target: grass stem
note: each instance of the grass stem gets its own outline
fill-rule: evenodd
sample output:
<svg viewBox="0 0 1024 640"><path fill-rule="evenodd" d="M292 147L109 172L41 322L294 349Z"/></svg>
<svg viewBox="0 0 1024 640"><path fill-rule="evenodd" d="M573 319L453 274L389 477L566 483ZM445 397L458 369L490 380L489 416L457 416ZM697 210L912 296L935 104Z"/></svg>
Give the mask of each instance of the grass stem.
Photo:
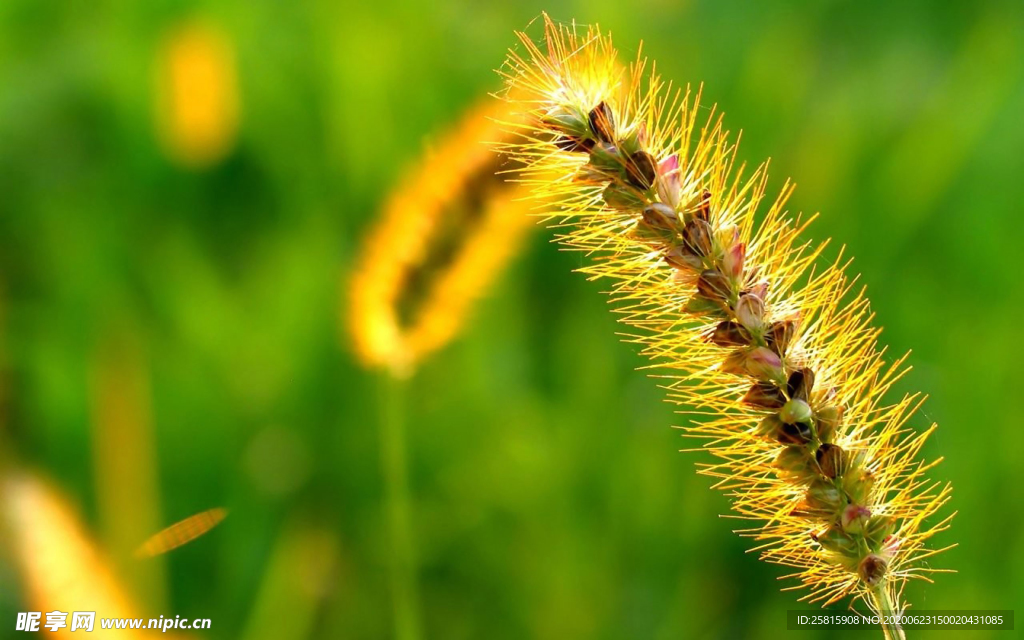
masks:
<svg viewBox="0 0 1024 640"><path fill-rule="evenodd" d="M394 616L394 636L396 640L418 640L421 636L415 554L410 508L405 431L405 381L385 373L381 382L380 405L381 453L385 487L385 506L389 529L391 551L390 560L390 576Z"/></svg>
<svg viewBox="0 0 1024 640"><path fill-rule="evenodd" d="M893 618L895 614L884 581L871 590L871 595L875 605L878 615L882 616L882 628L886 640L905 640L905 635L902 626L897 623Z"/></svg>

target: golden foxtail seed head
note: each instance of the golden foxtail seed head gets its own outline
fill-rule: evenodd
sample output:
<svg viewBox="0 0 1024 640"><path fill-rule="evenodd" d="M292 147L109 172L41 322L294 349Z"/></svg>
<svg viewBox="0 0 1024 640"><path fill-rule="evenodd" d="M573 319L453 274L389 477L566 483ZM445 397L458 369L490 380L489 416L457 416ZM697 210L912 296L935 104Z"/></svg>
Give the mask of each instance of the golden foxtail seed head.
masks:
<svg viewBox="0 0 1024 640"><path fill-rule="evenodd" d="M594 259L581 270L591 278L609 278L622 322L632 328L631 337L660 368L659 379L669 378L669 397L691 420L685 435L702 439L715 461L700 466L728 494L739 517L757 523L739 532L754 539L763 558L795 569L790 576L808 590L803 599L829 604L850 595L866 600L874 610L898 610L905 581L933 570L922 562L935 553L925 542L949 523L925 524L948 499L951 487L925 479L931 465L916 458L932 428L917 433L905 425L922 400L916 394L886 402L885 393L906 370L901 359L885 364L865 298L845 275L843 259L822 268L818 263L824 247L800 238L808 221L788 215L783 207L793 188L790 184L756 217L765 194L766 174L764 164L748 175L734 167L735 145L715 108L699 108L699 92L673 90L639 58L629 66L620 65L610 39L598 29L556 25L545 17L544 38L537 44L524 34L502 70L518 114L505 125L517 138L498 147L522 165L517 177L538 197L551 203L549 219L565 246L588 253Z"/></svg>

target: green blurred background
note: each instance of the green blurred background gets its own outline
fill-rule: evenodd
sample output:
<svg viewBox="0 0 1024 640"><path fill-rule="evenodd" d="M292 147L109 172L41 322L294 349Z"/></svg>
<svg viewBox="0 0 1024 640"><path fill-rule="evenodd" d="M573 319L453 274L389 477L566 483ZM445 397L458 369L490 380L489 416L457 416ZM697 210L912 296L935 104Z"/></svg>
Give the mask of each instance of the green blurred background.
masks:
<svg viewBox="0 0 1024 640"><path fill-rule="evenodd" d="M630 58L640 41L668 79L705 84L705 99L721 104L731 128L745 130L740 156L753 163L771 155L774 189L789 175L799 184L791 209L823 212L811 234L849 247L894 354L913 348L913 371L899 387L932 395L914 426L940 425L925 454L947 458L932 476L954 482L955 525L935 543L961 545L935 561L960 573L909 586L907 596L918 609L1008 609L1024 601L1019 395L1024 352L1018 338L1024 303L1019 257L1024 237L1019 204L1024 198L1024 5L1019 2L711 2L630 1L485 3L442 0L388 3L250 2L51 3L9 0L0 3L0 275L3 316L3 425L16 458L50 475L78 505L148 613L212 618L211 639L386 638L392 631L376 376L359 368L341 328L348 274L384 197L435 137L498 81L494 73L518 30L545 9L557 20L601 23ZM467 332L423 367L407 389L409 480L424 632L426 638L778 638L797 595L779 592L784 569L759 562L725 518L729 505L692 467L706 456L679 453L678 422L631 346L619 343L600 286L572 273L580 257L560 252L541 229L475 312ZM231 42L237 67L240 123L226 156L199 168L181 166L165 154L154 118L154 61L167 30L196 16L219 28ZM232 514L214 533L142 568L130 556L131 527L117 522L132 499L144 502L126 521L165 524L210 506L225 505ZM97 435L96 418L132 389L141 398L142 436ZM4 628L24 606L10 561L0 576ZM126 499L99 489L123 466L151 478ZM317 571L314 588L295 588L298 574ZM913 637L979 637L986 634L918 632ZM801 637L873 637L849 630Z"/></svg>

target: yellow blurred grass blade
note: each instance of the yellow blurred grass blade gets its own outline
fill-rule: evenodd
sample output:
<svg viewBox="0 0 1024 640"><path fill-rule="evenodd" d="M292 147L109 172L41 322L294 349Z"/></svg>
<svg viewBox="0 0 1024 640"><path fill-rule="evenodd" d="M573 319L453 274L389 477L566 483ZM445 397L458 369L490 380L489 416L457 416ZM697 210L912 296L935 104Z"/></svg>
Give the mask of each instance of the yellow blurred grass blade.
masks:
<svg viewBox="0 0 1024 640"><path fill-rule="evenodd" d="M11 471L0 480L0 504L4 536L10 545L13 559L23 580L26 610L45 612L57 610L62 612L95 611L97 620L90 638L117 638L121 640L140 638L169 637L165 634L126 629L105 631L100 628L99 618L144 618L116 576L109 561L90 539L82 526L80 518L58 491L37 475L26 472ZM55 633L45 632L54 637L78 638L67 627Z"/></svg>
<svg viewBox="0 0 1024 640"><path fill-rule="evenodd" d="M163 611L166 604L166 573L163 561L140 563L130 556L130 550L162 524L150 394L148 364L137 332L120 325L110 329L94 351L90 365L90 388L92 452L100 532L107 548L113 551L118 573L124 577L142 604L151 610Z"/></svg>
<svg viewBox="0 0 1024 640"><path fill-rule="evenodd" d="M310 637L318 609L327 596L338 562L338 544L329 532L302 525L286 526L276 542L261 582L255 602L241 637L245 640L300 640Z"/></svg>
<svg viewBox="0 0 1024 640"><path fill-rule="evenodd" d="M361 257L351 282L348 321L358 358L367 367L384 369L397 377L408 377L423 359L452 340L459 332L474 302L486 293L505 264L515 255L523 236L532 223L524 193L517 184L506 182L500 172L508 169L508 161L489 145L509 139L498 122L518 117L506 104L483 104L471 109L451 133L443 137L387 199L379 221L364 242Z"/></svg>
<svg viewBox="0 0 1024 640"><path fill-rule="evenodd" d="M136 551L137 557L153 557L167 552L185 544L206 533L222 521L227 515L226 509L218 507L201 512L177 522L155 534L148 539Z"/></svg>

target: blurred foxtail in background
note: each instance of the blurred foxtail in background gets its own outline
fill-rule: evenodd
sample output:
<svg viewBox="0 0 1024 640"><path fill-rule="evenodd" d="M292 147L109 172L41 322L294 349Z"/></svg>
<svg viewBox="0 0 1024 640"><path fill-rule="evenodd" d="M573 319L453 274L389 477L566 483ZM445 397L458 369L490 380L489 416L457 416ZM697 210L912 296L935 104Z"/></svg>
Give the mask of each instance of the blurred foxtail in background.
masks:
<svg viewBox="0 0 1024 640"><path fill-rule="evenodd" d="M364 242L362 257L352 280L348 323L359 359L368 367L384 367L397 376L408 376L421 361L455 337L471 311L472 304L484 294L517 249L531 223L523 191L496 175L508 163L487 144L510 140L497 121L513 118L507 105L488 102L471 109L456 129L429 150L422 162L389 197L376 226Z"/></svg>
<svg viewBox="0 0 1024 640"><path fill-rule="evenodd" d="M364 366L381 371L380 419L382 464L387 488L387 509L391 532L392 586L395 610L395 635L402 640L413 640L420 636L415 554L409 500L405 426L404 385L424 358L449 343L463 326L474 302L484 294L517 249L531 222L523 192L497 175L509 160L493 150L492 144L511 140L497 121L515 117L506 104L487 101L470 110L456 128L427 153L423 160L387 200L379 222L364 242L362 256L351 282L347 321L357 355Z"/></svg>
<svg viewBox="0 0 1024 640"><path fill-rule="evenodd" d="M624 323L635 331L629 336L655 364L672 400L693 420L684 435L705 440L704 448L719 460L700 469L729 494L739 517L760 523L739 533L754 538L763 559L797 569L791 576L809 591L803 599L828 605L851 595L879 613L902 612L905 581L934 571L924 561L938 551L927 549L926 541L950 521L925 524L948 500L951 487L928 480L924 474L933 464L915 458L933 427L919 433L905 426L922 399L914 394L888 404L882 396L906 371L903 358L886 365L866 299L845 274L843 258L824 268L816 266L826 244L814 245L800 236L809 221L789 217L783 208L793 187L787 183L759 223L754 217L767 186L766 164L744 177L743 167L734 168L735 146L714 107L699 120L699 96L664 83L641 56L628 68L620 67L610 38L595 27L558 26L545 16L544 37L539 45L520 32L524 53L512 51L502 72L523 113L506 125L519 139L498 147L523 166L516 175L534 194L557 204L548 217L566 246L594 257L582 273L615 282L611 294ZM903 637L898 625L884 625L886 637Z"/></svg>
<svg viewBox="0 0 1024 640"><path fill-rule="evenodd" d="M110 560L88 536L77 513L47 481L29 472L13 469L6 470L0 482L3 533L10 546L23 586L27 606L37 611L94 611L97 618L138 618L142 616L136 602L114 572ZM149 638L164 635L160 633L126 629L107 631L101 630L97 619L92 637ZM69 619L68 625L54 635L74 638Z"/></svg>
<svg viewBox="0 0 1024 640"><path fill-rule="evenodd" d="M155 62L156 103L155 108L158 133L167 156L181 166L191 169L201 169L214 164L230 152L236 141L239 118L239 90L232 43L224 31L211 22L193 19L175 25L165 34Z"/></svg>

